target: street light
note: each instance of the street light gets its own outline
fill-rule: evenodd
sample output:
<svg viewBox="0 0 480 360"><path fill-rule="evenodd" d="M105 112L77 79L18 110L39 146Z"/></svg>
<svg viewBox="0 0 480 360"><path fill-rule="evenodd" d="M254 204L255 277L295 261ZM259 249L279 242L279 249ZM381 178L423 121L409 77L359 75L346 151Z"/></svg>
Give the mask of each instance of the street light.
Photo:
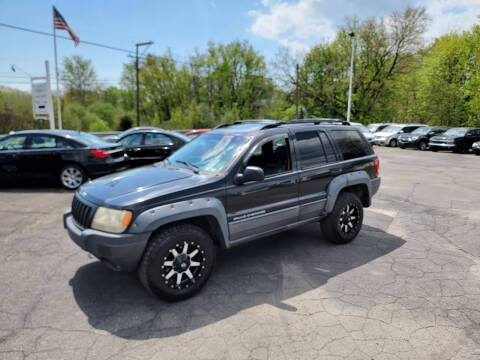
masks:
<svg viewBox="0 0 480 360"><path fill-rule="evenodd" d="M135 44L136 48L136 60L135 64L136 70L136 108L137 126L140 126L140 113L139 108L140 104L139 95L139 47L144 46L148 46L153 44L153 40L148 42L138 43Z"/></svg>
<svg viewBox="0 0 480 360"><path fill-rule="evenodd" d="M347 118L347 122L350 122L351 105L352 89L353 75L354 55L354 37L355 35L353 31L348 34L350 36L351 40L351 59L350 64L349 85L348 97Z"/></svg>

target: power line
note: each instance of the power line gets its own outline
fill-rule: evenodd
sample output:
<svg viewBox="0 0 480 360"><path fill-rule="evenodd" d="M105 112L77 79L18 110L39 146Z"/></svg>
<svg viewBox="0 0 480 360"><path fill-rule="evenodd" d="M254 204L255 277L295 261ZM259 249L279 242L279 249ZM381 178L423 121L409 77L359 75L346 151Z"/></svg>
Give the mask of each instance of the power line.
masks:
<svg viewBox="0 0 480 360"><path fill-rule="evenodd" d="M41 31L26 28L12 25L3 23L0 23L0 26L13 29L29 32L51 37L55 36L52 33ZM87 41L82 40L81 43L104 48L117 51L133 54L135 53L134 51L120 48L107 45L93 42ZM64 40L74 41L69 37L68 37L60 35L56 35L57 38L66 39Z"/></svg>

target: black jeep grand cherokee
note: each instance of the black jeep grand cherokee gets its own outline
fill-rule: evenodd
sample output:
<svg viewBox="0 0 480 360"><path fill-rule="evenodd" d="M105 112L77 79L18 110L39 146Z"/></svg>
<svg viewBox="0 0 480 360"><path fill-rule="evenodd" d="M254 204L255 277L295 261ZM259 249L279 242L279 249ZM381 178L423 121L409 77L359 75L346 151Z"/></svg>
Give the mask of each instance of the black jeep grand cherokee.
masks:
<svg viewBox="0 0 480 360"><path fill-rule="evenodd" d="M98 179L82 186L74 196L71 209L64 214L64 224L74 242L116 270L137 271L142 282L147 289L163 299L176 300L187 298L202 288L212 271L215 261L215 246L227 248L261 237L313 222L320 222L324 235L331 241L338 244L348 243L356 237L362 226L363 208L370 206L372 197L380 187L379 160L366 140L354 126L324 125L321 120L281 122L267 120L238 122L220 127L187 144L163 162Z"/></svg>

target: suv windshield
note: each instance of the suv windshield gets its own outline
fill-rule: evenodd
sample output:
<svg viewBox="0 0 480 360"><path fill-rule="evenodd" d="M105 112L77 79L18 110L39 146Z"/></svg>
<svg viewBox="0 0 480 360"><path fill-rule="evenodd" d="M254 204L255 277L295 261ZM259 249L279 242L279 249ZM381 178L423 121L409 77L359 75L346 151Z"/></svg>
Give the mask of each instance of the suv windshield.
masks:
<svg viewBox="0 0 480 360"><path fill-rule="evenodd" d="M390 125L383 129L382 132L389 133L394 133L399 131L404 127L400 125Z"/></svg>
<svg viewBox="0 0 480 360"><path fill-rule="evenodd" d="M429 127L421 127L416 129L415 129L411 134L423 135L428 133L433 129Z"/></svg>
<svg viewBox="0 0 480 360"><path fill-rule="evenodd" d="M468 129L462 128L453 128L448 130L442 135L449 136L464 136L467 130Z"/></svg>
<svg viewBox="0 0 480 360"><path fill-rule="evenodd" d="M218 173L225 169L233 161L235 157L241 154L250 138L244 136L220 134L206 134L188 143L165 160L168 163L175 166L179 166L187 168L194 168L203 171Z"/></svg>

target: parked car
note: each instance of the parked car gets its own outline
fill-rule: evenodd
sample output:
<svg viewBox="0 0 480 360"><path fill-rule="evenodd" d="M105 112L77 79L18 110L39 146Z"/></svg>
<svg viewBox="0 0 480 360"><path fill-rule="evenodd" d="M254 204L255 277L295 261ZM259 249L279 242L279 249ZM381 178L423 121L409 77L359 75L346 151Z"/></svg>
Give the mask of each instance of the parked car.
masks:
<svg viewBox="0 0 480 360"><path fill-rule="evenodd" d="M473 152L477 155L480 155L480 141L473 143L472 148Z"/></svg>
<svg viewBox="0 0 480 360"><path fill-rule="evenodd" d="M392 147L396 147L398 144L398 136L403 133L410 133L417 129L421 127L425 127L425 125L419 124L393 124L388 126L381 131L375 133L375 145L386 145Z"/></svg>
<svg viewBox="0 0 480 360"><path fill-rule="evenodd" d="M474 128L458 127L456 128L452 128L443 133L441 136L435 136L430 139L429 146L432 151L445 150L450 150L461 153L468 152L472 146L475 142L480 140L480 128Z"/></svg>
<svg viewBox="0 0 480 360"><path fill-rule="evenodd" d="M18 181L36 182L40 180L57 179L66 189L75 189L88 179L126 169L128 164L128 158L122 146L109 143L93 135L83 132L64 130L32 130L30 131L19 131L0 140L0 179L4 182L12 184Z"/></svg>
<svg viewBox="0 0 480 360"><path fill-rule="evenodd" d="M410 133L404 133L399 135L398 139L398 143L400 148L404 149L408 147L416 148L420 150L427 150L429 142L431 137L436 136L442 134L450 128L446 127L420 127Z"/></svg>
<svg viewBox="0 0 480 360"><path fill-rule="evenodd" d="M140 127L133 127L115 135L110 135L102 137L105 140L113 143L118 142L118 140L125 137L131 133L142 130L164 130L162 129L157 127L147 126L144 126Z"/></svg>
<svg viewBox="0 0 480 360"><path fill-rule="evenodd" d="M137 129L130 131L124 136L119 138L118 143L125 147L126 152L130 160L130 166L133 167L140 166L153 163L164 159L180 148L185 144L191 140L188 137L176 132L158 129L152 128L154 129Z"/></svg>
<svg viewBox="0 0 480 360"><path fill-rule="evenodd" d="M186 132L184 135L188 137L192 140L204 133L205 133L211 130L212 129L194 129L196 130L191 130Z"/></svg>
<svg viewBox="0 0 480 360"><path fill-rule="evenodd" d="M95 180L82 186L73 197L71 209L64 214L64 225L73 241L115 270L137 271L143 285L151 292L166 300L179 300L192 296L204 286L215 264L216 247L228 248L262 237L311 223L320 222L324 236L333 243L344 244L356 238L362 226L363 208L369 206L380 185L379 160L357 128L351 126L318 124L306 121L249 121L222 126L205 134L181 148L163 162Z"/></svg>
<svg viewBox="0 0 480 360"><path fill-rule="evenodd" d="M366 126L366 128L372 133L378 132L382 130L392 124L383 124L373 123Z"/></svg>
<svg viewBox="0 0 480 360"><path fill-rule="evenodd" d="M374 144L374 136L363 124L355 122L350 122L350 125L353 126L357 127L371 145Z"/></svg>

